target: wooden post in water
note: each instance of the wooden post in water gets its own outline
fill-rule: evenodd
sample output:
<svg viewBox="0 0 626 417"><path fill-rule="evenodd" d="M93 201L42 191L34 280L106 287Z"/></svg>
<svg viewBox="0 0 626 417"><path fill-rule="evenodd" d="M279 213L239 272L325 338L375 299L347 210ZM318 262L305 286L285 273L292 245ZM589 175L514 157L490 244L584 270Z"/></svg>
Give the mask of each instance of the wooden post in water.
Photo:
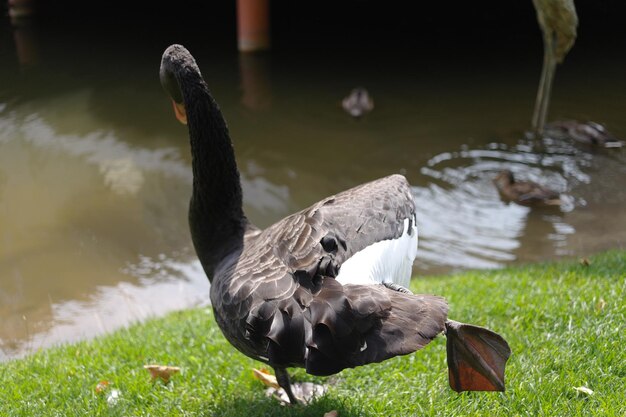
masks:
<svg viewBox="0 0 626 417"><path fill-rule="evenodd" d="M270 72L268 59L269 57L267 53L240 53L239 58L242 93L242 104L249 109L256 111L268 110L271 106L272 97L270 79Z"/></svg>
<svg viewBox="0 0 626 417"><path fill-rule="evenodd" d="M8 11L12 28L17 56L21 68L25 68L36 65L39 59L38 46L36 29L32 17L35 12L35 0L8 0Z"/></svg>
<svg viewBox="0 0 626 417"><path fill-rule="evenodd" d="M32 21L27 18L22 17L20 18L11 18L14 39L17 56L20 67L23 69L37 65L39 61L39 52L36 29Z"/></svg>
<svg viewBox="0 0 626 417"><path fill-rule="evenodd" d="M251 52L255 51L266 50L270 48L270 25L269 0L237 0L237 19L238 41L238 49L242 52Z"/></svg>
<svg viewBox="0 0 626 417"><path fill-rule="evenodd" d="M17 18L27 17L32 15L34 11L34 0L8 0L8 13L10 17L14 19Z"/></svg>

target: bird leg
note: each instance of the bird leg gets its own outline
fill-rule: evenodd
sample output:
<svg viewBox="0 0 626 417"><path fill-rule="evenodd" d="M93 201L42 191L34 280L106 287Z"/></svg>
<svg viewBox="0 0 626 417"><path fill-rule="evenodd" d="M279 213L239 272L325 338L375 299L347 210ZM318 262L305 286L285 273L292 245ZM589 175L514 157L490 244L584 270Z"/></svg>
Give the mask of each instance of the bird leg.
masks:
<svg viewBox="0 0 626 417"><path fill-rule="evenodd" d="M284 389L288 397L291 404L293 405L302 403L293 393L291 386L289 375L285 368L278 367L274 367L276 379L280 387Z"/></svg>
<svg viewBox="0 0 626 417"><path fill-rule="evenodd" d="M556 67L556 60L555 51L556 41L553 34L544 34L544 56L542 69L542 73L536 99L535 107L532 120L532 126L536 133L542 134L544 126L546 121L552 86L554 76Z"/></svg>
<svg viewBox="0 0 626 417"><path fill-rule="evenodd" d="M499 335L487 329L454 321L448 320L445 324L445 331L447 338L447 356L449 372L449 382L452 389L458 392L465 391L505 391L504 374L506 362L511 353L508 343Z"/></svg>
<svg viewBox="0 0 626 417"><path fill-rule="evenodd" d="M546 78L548 61L548 48L546 43L547 41L544 35L544 56L542 66L541 76L536 98L535 106L532 119L532 127L536 133L540 133L539 128L540 111L543 106L542 104Z"/></svg>
<svg viewBox="0 0 626 417"><path fill-rule="evenodd" d="M545 125L548 113L551 94L557 62L556 61L556 53L555 49L556 45L556 40L552 39L550 46L550 51L548 55L548 60L546 80L544 88L544 98L541 109L539 123L538 127L542 133Z"/></svg>

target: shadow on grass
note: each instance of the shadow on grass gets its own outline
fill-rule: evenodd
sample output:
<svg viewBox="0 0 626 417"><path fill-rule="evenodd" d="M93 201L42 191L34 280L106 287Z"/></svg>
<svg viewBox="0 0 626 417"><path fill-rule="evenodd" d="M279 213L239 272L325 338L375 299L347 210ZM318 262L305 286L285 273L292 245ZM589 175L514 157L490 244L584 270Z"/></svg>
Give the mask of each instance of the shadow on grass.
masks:
<svg viewBox="0 0 626 417"><path fill-rule="evenodd" d="M276 399L265 397L253 397L225 398L220 402L207 405L206 412L201 415L206 416L222 417L233 416L276 416L285 417L290 416L297 417L323 417L325 413L336 410L339 417L367 417L372 414L367 413L360 407L351 404L350 399L333 397L332 395L326 394L308 405L286 406L280 404Z"/></svg>

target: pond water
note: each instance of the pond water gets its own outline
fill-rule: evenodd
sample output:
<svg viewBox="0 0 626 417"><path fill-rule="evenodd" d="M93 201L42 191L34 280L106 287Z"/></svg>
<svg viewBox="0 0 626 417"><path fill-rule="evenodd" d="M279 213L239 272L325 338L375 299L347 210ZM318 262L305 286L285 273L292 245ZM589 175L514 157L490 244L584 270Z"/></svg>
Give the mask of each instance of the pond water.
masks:
<svg viewBox="0 0 626 417"><path fill-rule="evenodd" d="M265 226L328 195L386 174L403 173L412 185L417 205L420 246L414 272L421 275L581 256L612 247L624 247L626 239L626 150L596 150L554 138L537 141L527 134L540 69L541 43L536 43L518 59L509 52L507 60L463 56L460 62L445 54L406 54L380 48L368 54L345 53L332 49L301 50L285 48L273 54L239 56L228 42L190 41L186 44L194 55L229 124L242 176L245 210L255 224ZM75 32L25 28L20 33L4 22L0 64L0 351L0 360L16 357L56 343L93 336L136 320L207 302L209 286L191 247L186 215L191 186L190 155L186 129L177 123L157 78L161 52L172 40L145 41L141 39L76 37ZM626 61L609 56L603 61L586 59L594 53L583 49L559 69L551 109L552 118L574 118L604 123L618 137L626 138ZM503 168L561 191L566 204L561 209L537 210L501 202L491 180ZM340 107L341 100L354 86L366 86L375 100L375 110L361 120L352 120Z"/></svg>

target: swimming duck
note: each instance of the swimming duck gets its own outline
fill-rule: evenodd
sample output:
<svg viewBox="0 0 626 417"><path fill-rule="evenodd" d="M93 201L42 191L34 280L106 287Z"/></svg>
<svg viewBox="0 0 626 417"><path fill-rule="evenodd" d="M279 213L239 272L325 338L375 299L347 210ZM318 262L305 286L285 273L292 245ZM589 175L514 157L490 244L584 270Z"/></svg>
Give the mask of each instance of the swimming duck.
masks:
<svg viewBox="0 0 626 417"><path fill-rule="evenodd" d="M374 102L366 89L361 87L352 89L349 95L342 100L342 106L348 114L355 118L360 118L374 109Z"/></svg>
<svg viewBox="0 0 626 417"><path fill-rule="evenodd" d="M433 295L414 295L407 289L417 248L417 232L415 206L410 187L402 175L392 175L364 184L324 199L261 230L247 219L242 208L242 191L233 148L226 123L191 54L181 45L172 45L164 51L160 69L160 80L165 90L171 97L176 117L188 126L192 156L193 188L189 209L191 237L198 257L211 284L210 297L215 319L227 340L242 353L274 368L278 383L286 392L291 403L299 402L291 390L287 367L302 367L312 375L331 375L344 369L377 362L416 351L443 332L447 335L449 378L453 390L504 390L504 366L510 354L509 345L501 336L487 329L446 319L448 307L443 298Z"/></svg>
<svg viewBox="0 0 626 417"><path fill-rule="evenodd" d="M516 181L511 170L503 170L493 179L500 196L503 201L507 202L514 202L521 205L528 206L559 206L562 204L559 193L531 181Z"/></svg>
<svg viewBox="0 0 626 417"><path fill-rule="evenodd" d="M561 138L571 139L584 144L607 148L619 148L623 146L624 142L620 140L610 133L603 125L593 122L580 122L573 120L559 121L552 122L546 125L544 135L548 136L552 135Z"/></svg>

